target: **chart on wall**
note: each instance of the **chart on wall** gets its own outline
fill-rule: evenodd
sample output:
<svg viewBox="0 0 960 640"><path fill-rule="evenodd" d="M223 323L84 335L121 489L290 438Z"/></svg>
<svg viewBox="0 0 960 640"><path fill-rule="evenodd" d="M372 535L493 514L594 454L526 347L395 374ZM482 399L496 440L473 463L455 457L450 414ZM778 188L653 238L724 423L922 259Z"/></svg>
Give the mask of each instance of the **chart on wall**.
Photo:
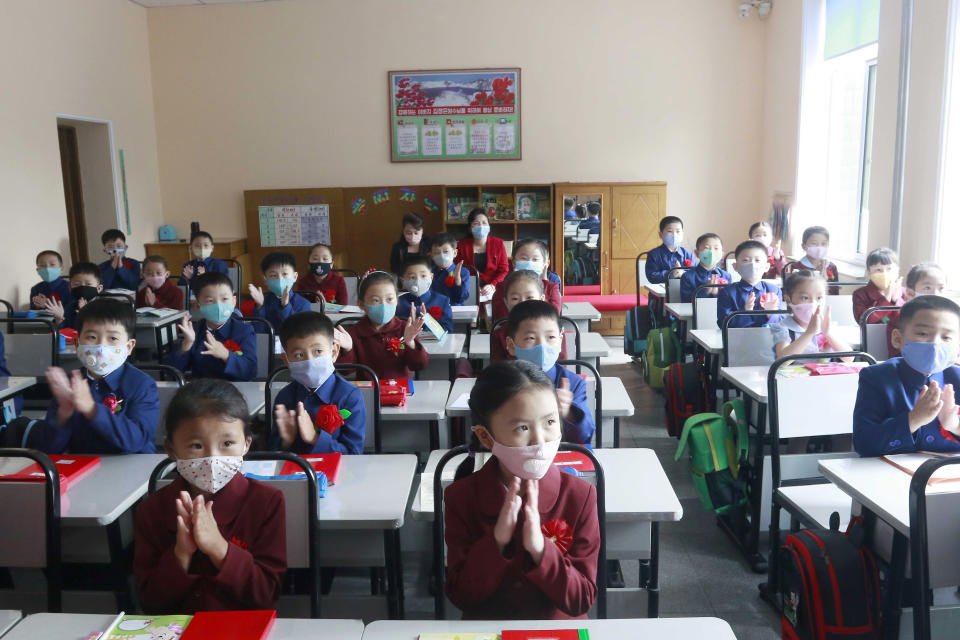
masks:
<svg viewBox="0 0 960 640"><path fill-rule="evenodd" d="M262 206L258 207L260 234L260 246L308 246L318 243L331 244L330 225L330 209L328 204L308 204L293 206Z"/></svg>
<svg viewBox="0 0 960 640"><path fill-rule="evenodd" d="M473 160L515 160L521 158L520 113L520 68L497 69L414 71L392 71L388 73L390 105L391 160L395 162L416 161Z"/></svg>

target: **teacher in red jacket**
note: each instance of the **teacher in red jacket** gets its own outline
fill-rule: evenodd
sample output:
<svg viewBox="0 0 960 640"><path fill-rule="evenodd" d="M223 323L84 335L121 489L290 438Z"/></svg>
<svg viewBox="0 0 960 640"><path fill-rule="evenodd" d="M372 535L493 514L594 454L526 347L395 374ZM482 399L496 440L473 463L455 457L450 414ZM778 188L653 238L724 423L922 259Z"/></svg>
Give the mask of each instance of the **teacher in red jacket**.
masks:
<svg viewBox="0 0 960 640"><path fill-rule="evenodd" d="M479 292L481 296L492 296L497 286L505 279L509 272L509 261L503 240L490 235L490 221L482 208L475 208L469 215L467 219L471 236L459 240L457 248L459 259L463 260L463 265L474 267L479 275Z"/></svg>

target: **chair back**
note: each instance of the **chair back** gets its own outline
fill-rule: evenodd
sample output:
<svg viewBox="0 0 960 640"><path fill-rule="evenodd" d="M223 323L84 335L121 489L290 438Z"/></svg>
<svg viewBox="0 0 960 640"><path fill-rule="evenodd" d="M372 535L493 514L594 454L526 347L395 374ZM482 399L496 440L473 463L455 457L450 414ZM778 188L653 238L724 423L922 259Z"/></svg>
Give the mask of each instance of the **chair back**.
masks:
<svg viewBox="0 0 960 640"><path fill-rule="evenodd" d="M717 322L717 296L699 297L699 292L711 289L719 289L732 285L728 284L710 285L703 285L695 289L692 300L693 308L693 329L719 329Z"/></svg>
<svg viewBox="0 0 960 640"><path fill-rule="evenodd" d="M183 387L186 383L183 373L174 367L161 364L136 364L137 368L149 374L157 381L158 405L160 419L155 432L155 444L161 451L166 439L166 429L164 417L167 407L179 388Z"/></svg>
<svg viewBox="0 0 960 640"><path fill-rule="evenodd" d="M666 282L667 283L666 292L666 302L671 303L681 302L681 278L675 277L669 274L668 274Z"/></svg>
<svg viewBox="0 0 960 640"><path fill-rule="evenodd" d="M6 323L12 330L4 339L4 347L8 370L15 376L28 376L43 377L48 367L59 366L59 334L53 320L48 318L7 318ZM44 333L15 333L15 328L19 325L32 325L33 329L43 325Z"/></svg>
<svg viewBox="0 0 960 640"><path fill-rule="evenodd" d="M256 335L257 370L255 380L266 380L274 367L276 355L276 337L273 327L266 319L257 317L237 317L244 322L254 326Z"/></svg>
<svg viewBox="0 0 960 640"><path fill-rule="evenodd" d="M734 317L751 316L768 316L772 314L768 311L755 311L735 311L724 318L721 324L721 328L723 339L723 366L750 366L771 364L775 359L775 348L772 333L768 327L729 327L730 323Z"/></svg>
<svg viewBox="0 0 960 640"><path fill-rule="evenodd" d="M565 367L575 367L578 374L580 367L586 367L593 375L592 379L589 377L586 378L587 387L588 405L592 412L595 422L596 429L593 438L593 445L596 449L602 447L603 440L602 436L603 422L602 382L598 370L591 364L585 361L577 359L573 360L558 360L556 364ZM591 386L593 386L591 395Z"/></svg>
<svg viewBox="0 0 960 640"><path fill-rule="evenodd" d="M901 308L894 306L879 306L867 309L859 320L861 336L861 349L870 354L879 361L883 361L889 359L889 349L887 339L887 323L870 323L869 320L874 313L881 311L899 310Z"/></svg>
<svg viewBox="0 0 960 640"><path fill-rule="evenodd" d="M844 295L827 295L825 300L830 311L831 319L831 326L850 326L858 324L857 320L853 313L853 304L852 295L842 294Z"/></svg>
<svg viewBox="0 0 960 640"><path fill-rule="evenodd" d="M334 269L331 271L340 273L344 279L347 293L347 305L357 305L358 297L359 276L357 272L351 269Z"/></svg>
<svg viewBox="0 0 960 640"><path fill-rule="evenodd" d="M463 304L469 306L474 306L478 305L479 278L478 270L474 267L465 265L465 267L471 276L468 294L466 299Z"/></svg>
<svg viewBox="0 0 960 640"><path fill-rule="evenodd" d="M240 263L237 260L226 258L221 260L227 264L227 274L233 284L234 292L235 294L239 295L243 281L242 276L242 268Z"/></svg>

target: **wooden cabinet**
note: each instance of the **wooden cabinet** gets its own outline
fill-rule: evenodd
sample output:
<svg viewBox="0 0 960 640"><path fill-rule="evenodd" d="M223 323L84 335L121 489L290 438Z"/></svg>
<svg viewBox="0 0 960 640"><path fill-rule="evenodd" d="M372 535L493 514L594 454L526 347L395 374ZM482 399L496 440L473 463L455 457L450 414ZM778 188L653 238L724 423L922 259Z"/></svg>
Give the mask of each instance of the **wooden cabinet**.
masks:
<svg viewBox="0 0 960 640"><path fill-rule="evenodd" d="M512 209L509 220L498 218L492 209L488 215L491 226L491 234L504 240L509 254L514 241L530 237L539 239L551 247L551 265L557 264L558 254L552 240L552 218L553 184L500 184L496 185L448 185L443 188L443 202L442 206L444 229L459 239L470 235L466 218L472 209L478 207L486 209L499 200L504 206Z"/></svg>

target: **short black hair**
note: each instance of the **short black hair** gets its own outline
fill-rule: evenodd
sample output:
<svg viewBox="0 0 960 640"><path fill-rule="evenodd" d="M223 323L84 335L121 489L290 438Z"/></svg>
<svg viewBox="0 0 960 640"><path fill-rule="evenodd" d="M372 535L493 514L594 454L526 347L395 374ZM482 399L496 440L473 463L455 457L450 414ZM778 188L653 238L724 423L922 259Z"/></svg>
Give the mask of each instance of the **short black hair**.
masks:
<svg viewBox="0 0 960 640"><path fill-rule="evenodd" d="M454 235L448 232L441 232L431 236L431 245L434 247L438 247L446 244L451 246L455 250L457 247L458 241Z"/></svg>
<svg viewBox="0 0 960 640"><path fill-rule="evenodd" d="M543 294L543 281L541 275L529 270L516 270L509 273L500 286L501 287L505 298L513 286L521 282L533 284L537 287L541 295Z"/></svg>
<svg viewBox="0 0 960 640"><path fill-rule="evenodd" d="M711 239L716 239L722 243L720 236L714 233L704 233L697 238L695 246L699 249L700 245L704 242Z"/></svg>
<svg viewBox="0 0 960 640"><path fill-rule="evenodd" d="M108 229L102 233L101 238L101 244L105 244L119 239L126 243L126 236L121 230L117 229Z"/></svg>
<svg viewBox="0 0 960 640"><path fill-rule="evenodd" d="M564 200L564 205L565 209L569 209L573 207L576 203L575 199L570 197L565 197Z"/></svg>
<svg viewBox="0 0 960 640"><path fill-rule="evenodd" d="M134 338L136 329L136 313L130 304L124 300L98 297L86 304L77 314L76 329L82 333L85 322L96 322L115 323L120 325L124 328L128 339Z"/></svg>
<svg viewBox="0 0 960 640"><path fill-rule="evenodd" d="M791 295L795 289L803 283L812 280L817 280L821 282L826 286L826 280L819 272L815 272L807 269L800 269L792 272L786 277L783 283L782 291L784 295Z"/></svg>
<svg viewBox="0 0 960 640"><path fill-rule="evenodd" d="M917 296L906 302L901 308L899 315L900 330L903 331L911 322L916 313L924 310L948 312L954 314L960 321L960 307L951 299L937 295L924 295Z"/></svg>
<svg viewBox="0 0 960 640"><path fill-rule="evenodd" d="M735 250L735 257L738 258L743 251L754 249L761 250L766 254L767 248L761 242L753 240L747 240L738 244Z"/></svg>
<svg viewBox="0 0 960 640"><path fill-rule="evenodd" d="M752 236L753 232L758 229L762 227L766 227L770 229L772 234L772 227L769 222L765 221L759 221L752 224L749 228L748 232L748 236Z"/></svg>
<svg viewBox="0 0 960 640"><path fill-rule="evenodd" d="M190 382L176 391L167 408L164 419L166 431L166 443L172 443L173 435L182 423L193 418L215 416L231 421L238 420L242 421L244 428L244 435L248 437L252 436L249 412L244 396L235 386L226 380L211 378L200 378Z"/></svg>
<svg viewBox="0 0 960 640"><path fill-rule="evenodd" d="M291 314L281 323L278 333L281 345L285 348L289 340L303 338L318 334L322 335L332 342L334 338L334 327L332 322L328 317L321 313L313 311L305 311Z"/></svg>
<svg viewBox="0 0 960 640"><path fill-rule="evenodd" d="M401 274L405 273L407 269L413 266L424 266L430 271L432 267L432 263L430 258L426 256L418 254L408 254L406 258L402 261Z"/></svg>
<svg viewBox="0 0 960 640"><path fill-rule="evenodd" d="M164 256L157 255L153 255L145 258L142 263L142 266L145 266L149 263L154 263L162 265L164 269L169 271L169 267L167 261Z"/></svg>
<svg viewBox="0 0 960 640"><path fill-rule="evenodd" d="M49 255L55 256L62 267L63 262L63 258L59 252L52 250L43 250L36 255L35 262L38 261L43 257Z"/></svg>
<svg viewBox="0 0 960 640"><path fill-rule="evenodd" d="M895 265L899 264L897 254L891 249L884 247L873 250L867 255L866 262L867 269L876 265Z"/></svg>
<svg viewBox="0 0 960 640"><path fill-rule="evenodd" d="M103 283L99 266L91 262L78 262L71 266L68 277L72 279L75 275L91 275L97 278L98 282Z"/></svg>
<svg viewBox="0 0 960 640"><path fill-rule="evenodd" d="M206 287L225 285L233 292L233 283L229 276L223 273L210 271L195 277L191 284L191 289L199 296Z"/></svg>
<svg viewBox="0 0 960 640"><path fill-rule="evenodd" d="M284 267L289 266L296 271L296 259L291 253L282 251L276 251L268 254L261 260L261 270L265 273L270 267Z"/></svg>
<svg viewBox="0 0 960 640"><path fill-rule="evenodd" d="M601 212L601 207L600 203L596 202L591 202L586 205L587 206L587 210L590 215L595 215L599 216Z"/></svg>
<svg viewBox="0 0 960 640"><path fill-rule="evenodd" d="M198 231L191 234L190 239L191 245L193 241L198 238L204 238L209 239L213 244L214 242L213 236L209 232L203 231Z"/></svg>
<svg viewBox="0 0 960 640"><path fill-rule="evenodd" d="M666 216L660 220L659 225L659 229L662 233L666 227L671 224L677 223L681 225L681 228L683 228L683 224L682 220L678 217L674 216Z"/></svg>
<svg viewBox="0 0 960 640"><path fill-rule="evenodd" d="M366 273L361 280L358 289L358 298L362 302L369 287L376 284L388 283L394 286L395 291L397 286L393 275L383 271L376 270Z"/></svg>
<svg viewBox="0 0 960 640"><path fill-rule="evenodd" d="M829 231L825 227L821 226L812 226L805 229L802 235L802 244L805 245L808 241L811 236L815 234L823 234L829 243L830 236Z"/></svg>
<svg viewBox="0 0 960 640"><path fill-rule="evenodd" d="M507 332L510 337L514 337L519 329L522 322L532 319L539 319L544 318L554 320L560 329L560 316L556 309L551 303L540 300L527 300L517 304L509 311L507 326Z"/></svg>
<svg viewBox="0 0 960 640"><path fill-rule="evenodd" d="M471 391L469 401L472 424L489 427L491 416L504 404L519 393L534 390L551 390L555 395L556 389L553 383L541 368L528 362L517 360L506 360L492 363L480 373Z"/></svg>
<svg viewBox="0 0 960 640"><path fill-rule="evenodd" d="M549 251L546 243L536 238L529 237L517 240L513 245L512 258L515 258L519 250L524 247L532 245L536 247L545 261L549 259Z"/></svg>
<svg viewBox="0 0 960 640"><path fill-rule="evenodd" d="M944 271L938 264L931 262L925 262L914 265L909 271L905 279L905 287L915 290L920 281L924 278L931 275L935 270L945 275Z"/></svg>
<svg viewBox="0 0 960 640"><path fill-rule="evenodd" d="M468 227L481 215L487 217L489 222L489 217L486 210L480 207L476 207L469 212L467 219L467 223ZM469 230L468 235L469 237Z"/></svg>
<svg viewBox="0 0 960 640"><path fill-rule="evenodd" d="M421 217L416 214L411 212L408 212L403 215L402 220L402 228L409 225L413 227L414 229L419 230L423 228L423 221Z"/></svg>

